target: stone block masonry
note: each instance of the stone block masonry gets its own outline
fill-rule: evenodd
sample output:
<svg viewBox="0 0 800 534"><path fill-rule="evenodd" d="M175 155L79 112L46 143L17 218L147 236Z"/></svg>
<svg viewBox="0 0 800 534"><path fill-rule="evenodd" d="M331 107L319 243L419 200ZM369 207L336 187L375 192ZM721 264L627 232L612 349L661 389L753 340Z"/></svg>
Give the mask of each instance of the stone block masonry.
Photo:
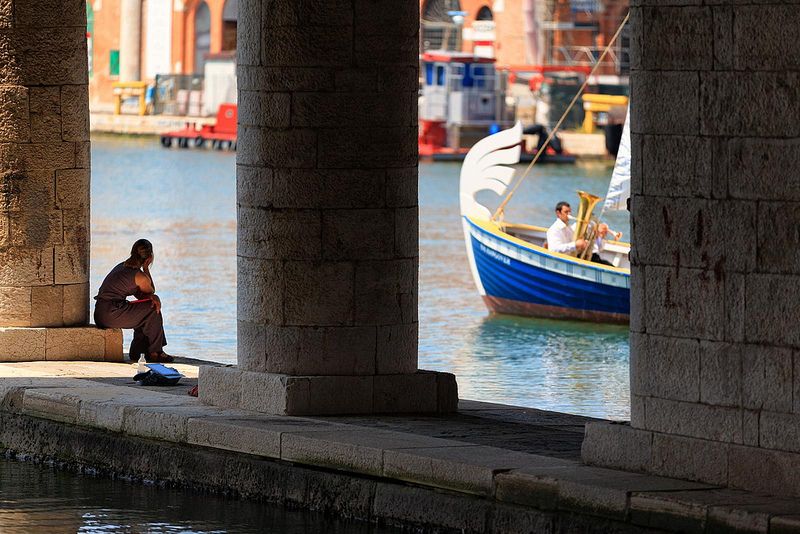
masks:
<svg viewBox="0 0 800 534"><path fill-rule="evenodd" d="M0 229L0 326L35 327L56 327L88 324L89 192L89 161L76 162L76 155L89 140L85 23L85 10L79 8L80 1L49 0L32 6L25 2L13 3L11 21L5 31L8 38L0 40L0 54L6 61L0 62L0 155L0 216L4 221Z"/></svg>
<svg viewBox="0 0 800 534"><path fill-rule="evenodd" d="M793 499L722 489L706 484L581 465L577 460L586 417L462 400L457 413L440 416L365 416L307 417L276 416L244 410L206 406L184 393L186 388L144 388L130 384L129 364L38 362L0 365L0 449L74 468L92 468L100 475L108 474L284 504L382 524L389 523L419 531L452 531L473 534L532 532L556 533L579 532L796 532L800 503ZM755 449L737 445L722 455L709 440L698 455L692 439L644 433L624 425L590 422L590 434L610 426L620 428L625 447L637 446L641 453L627 456L619 443L602 452L640 467L654 457L662 464L675 463L721 482L752 476L743 460ZM793 463L759 456L773 477L760 482L797 484ZM182 362L175 362L190 384L198 369ZM795 441L797 437L785 432L784 440Z"/></svg>
<svg viewBox="0 0 800 534"><path fill-rule="evenodd" d="M238 370L205 369L199 394L205 402L281 414L398 412L450 410L455 406L457 391L453 375L417 372L418 329L417 89L419 9L417 3L388 0L326 1L280 0L266 4L258 0L241 1L238 40L239 139L237 157L238 251Z"/></svg>
<svg viewBox="0 0 800 534"><path fill-rule="evenodd" d="M0 360L91 358L103 360L110 353L121 355L121 339L109 332L103 333L87 326L89 321L90 187L88 84L85 4L80 0L44 0L37 2L0 2L5 18L1 24L3 34L0 38L0 332L4 342L0 347Z"/></svg>
<svg viewBox="0 0 800 534"><path fill-rule="evenodd" d="M123 361L122 342L122 331L118 329L101 329L89 325L80 327L42 328L30 328L0 327L0 361L5 362L85 360L86 361Z"/></svg>
<svg viewBox="0 0 800 534"><path fill-rule="evenodd" d="M631 382L633 398L631 427L590 425L584 445L584 459L592 463L685 478L753 490L800 496L800 486L783 473L797 472L800 429L798 412L800 333L796 322L800 309L800 251L797 228L800 223L800 144L800 125L794 119L800 111L800 62L787 51L800 31L797 1L765 3L637 0L632 8L633 57L631 79L631 127L635 161L632 170Z"/></svg>

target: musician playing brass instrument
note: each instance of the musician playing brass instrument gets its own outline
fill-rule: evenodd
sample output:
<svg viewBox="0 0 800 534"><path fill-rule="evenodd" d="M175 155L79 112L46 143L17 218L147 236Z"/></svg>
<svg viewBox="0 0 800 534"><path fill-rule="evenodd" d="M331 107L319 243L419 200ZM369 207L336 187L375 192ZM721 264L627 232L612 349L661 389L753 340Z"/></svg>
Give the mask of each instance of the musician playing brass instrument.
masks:
<svg viewBox="0 0 800 534"><path fill-rule="evenodd" d="M578 217L572 217L570 204L563 201L557 204L555 210L557 219L547 231L547 245L549 250L573 256L604 265L614 265L601 257L600 253L604 248L609 229L608 225L600 222L595 218L591 218L591 212L595 204L601 199L587 193L579 192L581 203ZM569 219L575 219L575 223L569 225ZM619 235L613 237L618 239Z"/></svg>
<svg viewBox="0 0 800 534"><path fill-rule="evenodd" d="M575 224L569 225L569 220L571 216L571 208L568 202L562 201L555 206L556 220L547 231L547 245L549 250L556 252L573 256L577 256L583 253L587 246L587 240L580 238L576 240L574 238Z"/></svg>

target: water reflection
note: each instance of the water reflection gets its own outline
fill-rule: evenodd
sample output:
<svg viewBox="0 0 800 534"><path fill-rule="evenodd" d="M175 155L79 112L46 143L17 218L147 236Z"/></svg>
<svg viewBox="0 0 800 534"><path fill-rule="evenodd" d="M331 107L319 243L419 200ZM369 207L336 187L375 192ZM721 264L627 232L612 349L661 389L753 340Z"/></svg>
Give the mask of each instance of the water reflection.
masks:
<svg viewBox="0 0 800 534"><path fill-rule="evenodd" d="M468 267L457 199L460 164L420 164L420 363L422 367L456 373L462 397L624 420L629 417L628 351L628 330L625 326L507 317L490 317L478 294ZM543 225L552 223L554 205L563 198L571 201L577 189L605 194L612 167L602 163L581 166L536 166L507 208L507 219ZM605 217L615 229L628 233L627 213L615 212Z"/></svg>
<svg viewBox="0 0 800 534"><path fill-rule="evenodd" d="M420 168L420 277L419 300L421 367L457 373L462 396L601 417L628 418L628 360L627 329L618 327L507 318L489 318L472 280L466 258L458 202L459 163L421 163ZM148 237L155 245L157 257L153 272L165 305L164 310L170 353L229 363L236 362L236 263L235 155L226 152L162 149L156 139L97 137L92 143L92 289L94 293L108 270L124 258L136 237ZM580 166L536 166L507 209L507 219L549 226L553 219L553 207L562 198L574 202L576 189L604 195L612 168L605 163ZM616 212L606 216L613 228L628 233L627 213Z"/></svg>
<svg viewBox="0 0 800 534"><path fill-rule="evenodd" d="M593 325L582 323L497 316L484 319L476 329L468 343L472 350L461 356L469 367L483 369L471 381L481 389L488 389L497 394L491 398L515 404L534 406L547 406L558 411L589 413L600 417L621 418L627 416L625 407L629 404L627 377L628 361L627 328L615 325ZM495 377L505 377L501 383Z"/></svg>
<svg viewBox="0 0 800 534"><path fill-rule="evenodd" d="M6 534L147 532L152 533L265 533L316 534L322 532L346 534L377 534L395 532L399 530L360 523L335 520L316 513L288 509L277 505L247 502L210 495L201 495L188 492L129 483L124 481L76 475L29 463L0 459L0 532Z"/></svg>

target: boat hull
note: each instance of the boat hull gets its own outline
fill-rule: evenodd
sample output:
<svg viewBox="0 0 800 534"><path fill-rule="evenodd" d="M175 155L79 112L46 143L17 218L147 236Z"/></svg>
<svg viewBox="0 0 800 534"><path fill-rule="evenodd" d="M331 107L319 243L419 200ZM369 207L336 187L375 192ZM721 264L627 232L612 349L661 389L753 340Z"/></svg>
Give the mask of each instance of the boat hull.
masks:
<svg viewBox="0 0 800 534"><path fill-rule="evenodd" d="M610 313L540 304L484 295L483 300L486 306L492 313L541 318L559 319L616 324L629 324L629 314Z"/></svg>
<svg viewBox="0 0 800 534"><path fill-rule="evenodd" d="M628 323L630 309L630 273L625 269L609 268L548 251L512 237L489 224L482 224L464 216L464 227L468 254L476 284L487 307L492 312L525 316L618 323Z"/></svg>

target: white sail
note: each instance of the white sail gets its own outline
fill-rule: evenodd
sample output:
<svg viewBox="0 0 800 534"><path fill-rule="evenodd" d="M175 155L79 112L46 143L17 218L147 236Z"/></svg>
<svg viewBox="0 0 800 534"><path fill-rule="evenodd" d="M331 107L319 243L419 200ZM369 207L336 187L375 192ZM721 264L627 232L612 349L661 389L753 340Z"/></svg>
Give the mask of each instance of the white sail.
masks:
<svg viewBox="0 0 800 534"><path fill-rule="evenodd" d="M630 108L628 108L615 165L603 208L603 211L614 210L623 210L627 209L627 201L630 196L631 162L631 145L629 124Z"/></svg>

